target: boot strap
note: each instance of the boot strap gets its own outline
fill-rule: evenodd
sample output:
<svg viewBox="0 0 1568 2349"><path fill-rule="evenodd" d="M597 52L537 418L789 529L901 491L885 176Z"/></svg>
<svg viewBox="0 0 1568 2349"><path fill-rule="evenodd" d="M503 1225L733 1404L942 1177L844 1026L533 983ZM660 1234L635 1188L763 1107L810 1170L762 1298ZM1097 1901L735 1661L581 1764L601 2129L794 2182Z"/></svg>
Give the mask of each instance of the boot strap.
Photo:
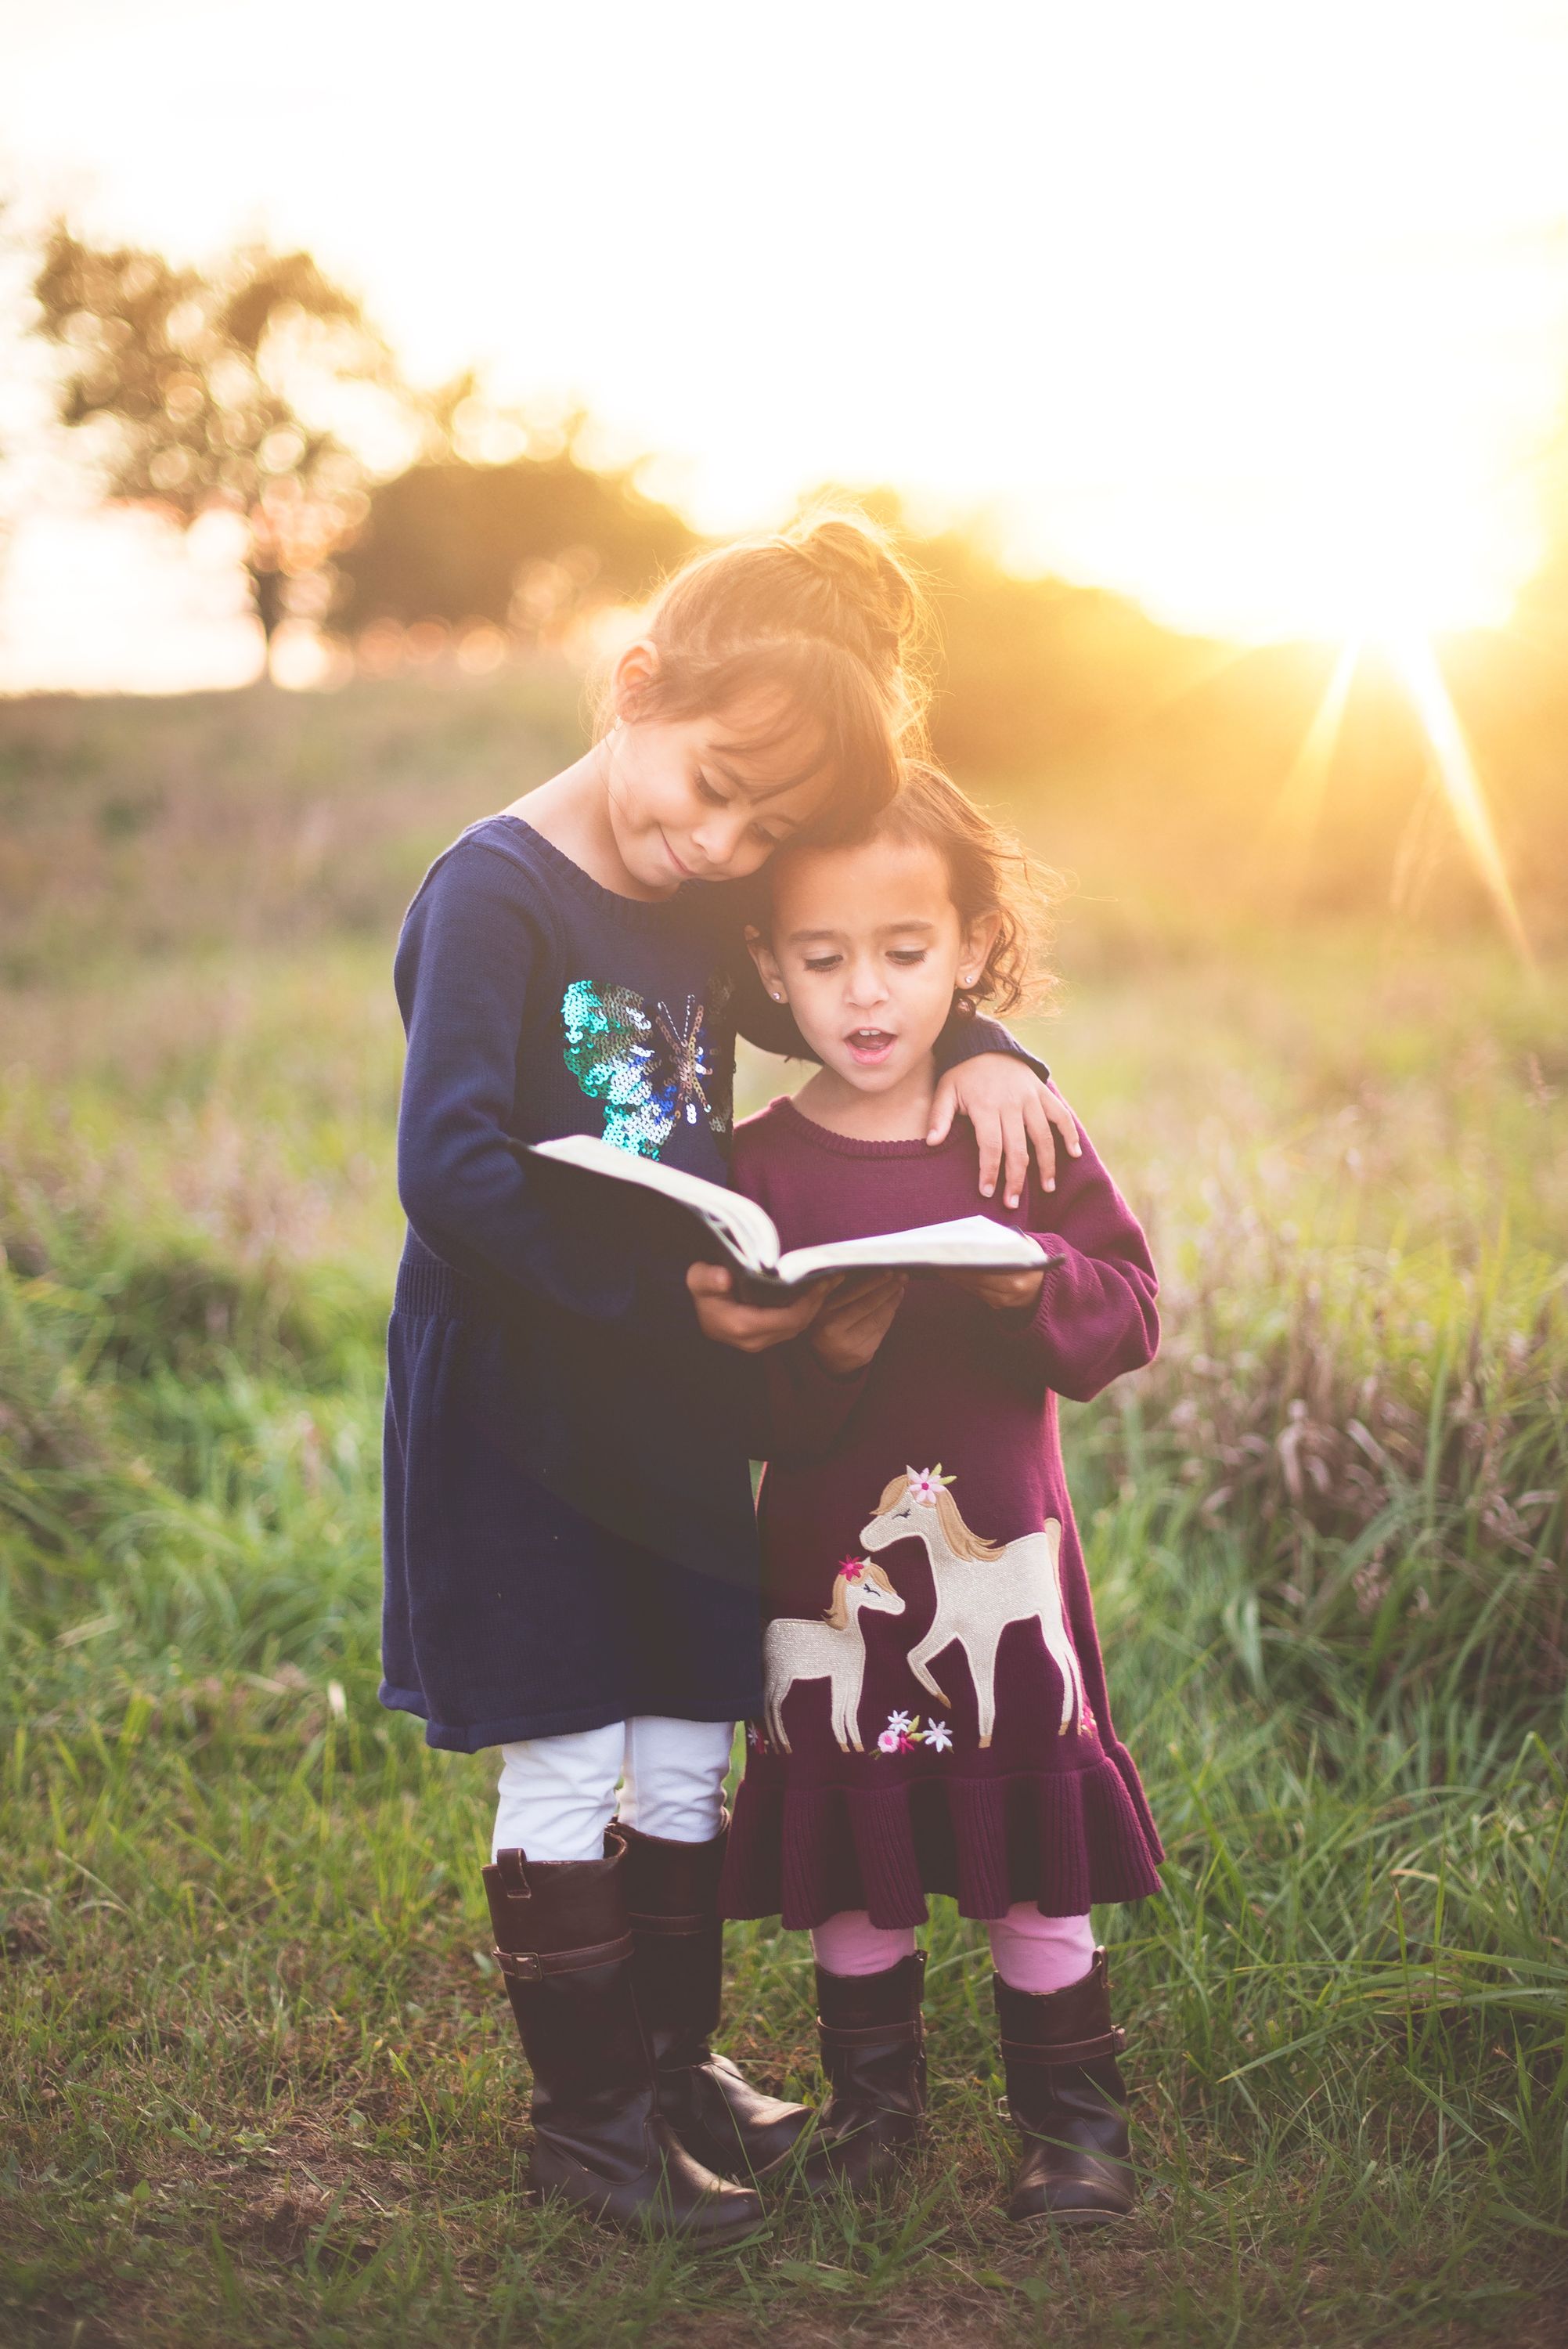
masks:
<svg viewBox="0 0 1568 2349"><path fill-rule="evenodd" d="M629 1932L608 1941L574 1950L518 1952L494 1948L491 1954L501 1972L510 1979L523 1982L539 1982L548 1975L576 1971L632 1958L634 1944Z"/></svg>
<svg viewBox="0 0 1568 2349"><path fill-rule="evenodd" d="M1108 2055L1119 2055L1126 2047L1126 2032L1122 2026L1112 2026L1104 2033L1075 2043L1031 2044L1003 2038L1000 2044L1006 2059L1046 2069L1071 2065Z"/></svg>
<svg viewBox="0 0 1568 2349"><path fill-rule="evenodd" d="M843 2047L906 2044L922 2044L923 2038L923 2018L917 2017L869 2026L846 2028L828 2025L818 2017L818 2028L824 2044Z"/></svg>
<svg viewBox="0 0 1568 2349"><path fill-rule="evenodd" d="M718 1921L714 1912L679 1913L649 1913L632 1911L628 1914L634 1930L645 1934L676 1938L695 1937Z"/></svg>

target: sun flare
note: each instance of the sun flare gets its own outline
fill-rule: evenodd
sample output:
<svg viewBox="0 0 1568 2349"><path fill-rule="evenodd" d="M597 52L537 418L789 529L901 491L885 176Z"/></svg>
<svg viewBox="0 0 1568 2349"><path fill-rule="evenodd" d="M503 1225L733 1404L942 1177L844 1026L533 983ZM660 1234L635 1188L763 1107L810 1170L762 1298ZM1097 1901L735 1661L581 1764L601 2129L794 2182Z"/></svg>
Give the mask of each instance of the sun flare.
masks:
<svg viewBox="0 0 1568 2349"><path fill-rule="evenodd" d="M1278 797L1266 836L1272 847L1283 852L1283 871L1299 880L1326 808L1330 775L1357 671L1368 655L1381 659L1397 680L1419 727L1432 780L1458 833L1462 848L1511 945L1527 966L1533 966L1533 956L1511 882L1484 785L1442 671L1441 660L1430 636L1416 630L1376 629L1343 641Z"/></svg>
<svg viewBox="0 0 1568 2349"><path fill-rule="evenodd" d="M1438 781L1470 859L1512 946L1528 965L1533 959L1501 853L1485 792L1431 641L1417 634L1393 638L1386 648L1421 723Z"/></svg>

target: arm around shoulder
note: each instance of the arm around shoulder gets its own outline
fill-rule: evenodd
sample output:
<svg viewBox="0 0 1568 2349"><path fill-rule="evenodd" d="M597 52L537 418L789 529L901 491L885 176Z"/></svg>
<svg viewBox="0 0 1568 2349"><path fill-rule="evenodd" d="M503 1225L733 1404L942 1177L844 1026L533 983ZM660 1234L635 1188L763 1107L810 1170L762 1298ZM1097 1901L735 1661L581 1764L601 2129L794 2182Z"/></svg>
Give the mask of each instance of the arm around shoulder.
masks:
<svg viewBox="0 0 1568 2349"><path fill-rule="evenodd" d="M1020 1043L1003 1023L984 1015L954 1011L938 1037L935 1051L937 1070L943 1073L973 1059L994 1053L1020 1061L1043 1084L1049 1081L1049 1067Z"/></svg>

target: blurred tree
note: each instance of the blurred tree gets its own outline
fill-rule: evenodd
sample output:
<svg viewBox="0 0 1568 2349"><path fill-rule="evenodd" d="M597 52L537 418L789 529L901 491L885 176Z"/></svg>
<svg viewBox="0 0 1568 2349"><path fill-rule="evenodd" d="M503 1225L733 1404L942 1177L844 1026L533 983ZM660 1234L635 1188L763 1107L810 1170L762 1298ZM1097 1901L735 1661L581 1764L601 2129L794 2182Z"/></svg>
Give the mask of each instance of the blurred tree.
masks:
<svg viewBox="0 0 1568 2349"><path fill-rule="evenodd" d="M256 609L268 640L287 616L320 618L332 594L329 560L366 518L366 437L395 442L401 424L403 461L417 443L411 400L399 384L389 351L352 295L326 277L308 254L275 254L261 244L238 249L209 272L174 266L159 254L133 247L98 249L58 222L50 233L32 289L40 312L35 329L66 356L57 395L62 420L92 434L114 496L161 507L183 528L216 509L242 517Z"/></svg>
<svg viewBox="0 0 1568 2349"><path fill-rule="evenodd" d="M487 623L537 643L558 635L595 605L639 599L696 543L693 531L674 510L642 492L634 467L596 469L582 453L587 419L575 416L560 430L488 409L467 377L430 402L431 453L396 477L371 488L364 527L338 564L339 588L333 624L354 634L377 622Z"/></svg>
<svg viewBox="0 0 1568 2349"><path fill-rule="evenodd" d="M1135 724L1193 681L1212 659L1209 647L1164 629L1128 598L1050 577L1023 577L1004 566L977 536L955 529L914 543L914 552L925 573L944 651L932 725L938 750L960 770L986 774L1016 774L1054 761L1066 748Z"/></svg>

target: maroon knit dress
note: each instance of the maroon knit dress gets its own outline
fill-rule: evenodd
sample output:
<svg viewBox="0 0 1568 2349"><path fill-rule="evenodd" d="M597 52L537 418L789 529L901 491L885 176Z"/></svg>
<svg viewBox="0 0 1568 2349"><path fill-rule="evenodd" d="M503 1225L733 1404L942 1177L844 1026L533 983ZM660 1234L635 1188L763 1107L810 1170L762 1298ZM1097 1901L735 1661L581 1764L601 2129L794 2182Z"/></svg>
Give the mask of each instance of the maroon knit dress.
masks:
<svg viewBox="0 0 1568 2349"><path fill-rule="evenodd" d="M720 1898L722 1913L807 1928L850 1909L887 1929L923 1922L927 1891L954 1895L964 1915L993 1920L1025 1899L1054 1917L1154 1892L1161 1847L1133 1762L1112 1731L1089 1588L1062 1470L1056 1395L1087 1401L1116 1376L1150 1361L1157 1347L1156 1279L1142 1232L1084 1137L1081 1159L1059 1162L1056 1193L1032 1191L1016 1210L981 1201L981 1211L1036 1233L1052 1259L1037 1310L1006 1315L937 1278L915 1278L870 1369L849 1381L826 1375L804 1340L769 1357L772 1452L760 1491L767 1718L752 1726ZM732 1182L768 1208L787 1248L945 1220L976 1212L975 1143L964 1125L944 1145L854 1141L816 1125L782 1097L736 1131Z"/></svg>

